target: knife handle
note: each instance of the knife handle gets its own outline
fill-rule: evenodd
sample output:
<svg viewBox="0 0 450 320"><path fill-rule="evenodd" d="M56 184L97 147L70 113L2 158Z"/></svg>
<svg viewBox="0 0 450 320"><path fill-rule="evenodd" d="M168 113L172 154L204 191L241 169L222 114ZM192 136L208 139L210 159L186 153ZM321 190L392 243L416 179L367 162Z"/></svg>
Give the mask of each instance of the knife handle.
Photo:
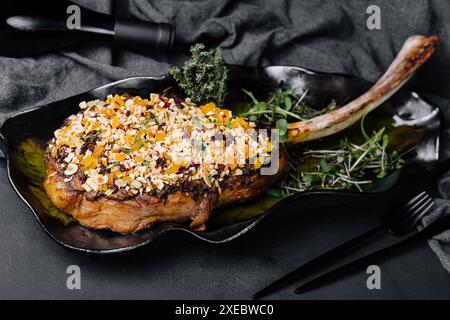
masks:
<svg viewBox="0 0 450 320"><path fill-rule="evenodd" d="M255 299L259 299L267 295L288 285L294 281L298 281L313 273L321 270L325 267L345 257L359 247L370 240L379 236L387 231L384 227L380 226L372 229L318 256L307 262L271 284L256 293L253 297Z"/></svg>
<svg viewBox="0 0 450 320"><path fill-rule="evenodd" d="M413 244L428 239L449 229L450 229L450 215L439 219L412 236L393 245L374 252L328 272L306 283L295 290L295 293L300 294L320 286L347 274L351 271L359 267L370 264L375 260L388 257Z"/></svg>

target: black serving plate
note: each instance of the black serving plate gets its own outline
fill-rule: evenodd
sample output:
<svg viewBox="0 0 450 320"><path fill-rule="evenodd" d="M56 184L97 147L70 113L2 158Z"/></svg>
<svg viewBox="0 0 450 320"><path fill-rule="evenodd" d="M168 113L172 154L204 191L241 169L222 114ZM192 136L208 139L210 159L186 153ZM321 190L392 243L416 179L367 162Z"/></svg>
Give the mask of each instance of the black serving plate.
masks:
<svg viewBox="0 0 450 320"><path fill-rule="evenodd" d="M186 232L202 240L212 243L223 243L239 237L254 227L272 213L289 208L301 212L308 209L319 209L325 205L362 201L370 197L388 197L389 192L383 192L392 188L399 179L404 183L396 189L400 189L414 180L414 170L395 173L373 185L368 192L318 191L299 193L277 202L258 199L248 205L221 210L214 212L206 232L192 232L186 225L167 223L161 223L134 234L122 235L107 231L89 229L75 222L66 225L49 214L49 210L31 189L32 182L29 177L22 172L22 158L13 156L22 142L30 138L45 141L49 140L66 117L79 111L78 102L100 98L103 99L109 94L128 92L135 95L147 96L150 92L159 92L174 84L169 77L135 77L118 81L69 98L19 113L6 120L0 130L3 150L6 156L8 176L12 185L20 197L29 207L44 230L58 243L69 248L92 253L111 253L129 250L145 245L160 235L167 232ZM325 106L334 98L339 106L358 96L370 87L372 83L350 76L319 73L296 67L274 66L259 68L252 68L232 66L230 70L229 93L226 107L239 108L244 98L241 88L250 90L262 98L276 87L292 88L299 93L308 90L306 102L315 107ZM430 105L415 93L401 90L378 109L371 113L366 122L375 125L386 125L393 144L404 150L412 147L413 151L408 153L408 166L415 165L433 170L436 166L439 156L439 142L440 118L438 109ZM402 179L401 175L410 177Z"/></svg>

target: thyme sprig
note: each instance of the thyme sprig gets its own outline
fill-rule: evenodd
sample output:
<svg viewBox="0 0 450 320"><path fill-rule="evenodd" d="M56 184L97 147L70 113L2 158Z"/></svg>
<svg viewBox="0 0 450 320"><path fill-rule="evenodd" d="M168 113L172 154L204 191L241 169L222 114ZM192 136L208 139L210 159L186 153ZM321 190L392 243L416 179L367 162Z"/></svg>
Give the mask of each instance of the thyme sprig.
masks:
<svg viewBox="0 0 450 320"><path fill-rule="evenodd" d="M171 68L169 72L177 82L178 86L183 90L185 94L189 97L196 103L207 103L212 101L220 104L226 96L226 84L228 77L228 70L224 63L220 49L210 50L206 50L204 44L198 43L190 48L191 58L181 67L176 66Z"/></svg>

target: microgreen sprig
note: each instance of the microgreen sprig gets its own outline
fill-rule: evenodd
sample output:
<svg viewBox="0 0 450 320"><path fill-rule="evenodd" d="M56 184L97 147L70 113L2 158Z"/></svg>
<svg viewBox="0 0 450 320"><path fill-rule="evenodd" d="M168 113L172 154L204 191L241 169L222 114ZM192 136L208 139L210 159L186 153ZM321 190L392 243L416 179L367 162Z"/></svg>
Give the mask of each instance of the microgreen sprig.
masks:
<svg viewBox="0 0 450 320"><path fill-rule="evenodd" d="M252 92L242 89L245 94L249 97L251 101L244 112L239 115L245 117L252 121L258 121L256 120L272 122L279 131L280 138L280 142L284 142L287 137L287 123L291 121L300 121L310 119L336 109L336 104L333 99L327 107L319 110L309 107L304 101L308 91L305 91L302 95L298 95L294 90L288 90L278 89L271 93L266 101L260 101L254 96Z"/></svg>
<svg viewBox="0 0 450 320"><path fill-rule="evenodd" d="M250 97L251 101L246 110L240 115L247 117L252 121L260 120L275 121L279 119L285 119L290 120L294 119L301 120L306 120L336 109L336 104L333 99L327 107L319 110L310 107L303 101L309 91L306 91L300 96L292 90L277 89L270 95L267 101L260 101L256 99L252 92L242 89L246 95Z"/></svg>
<svg viewBox="0 0 450 320"><path fill-rule="evenodd" d="M364 140L361 144L353 143L346 138L342 138L337 148L322 150L307 150L303 152L299 161L295 162L290 161L288 173L286 177L278 188L272 189L268 193L276 196L285 197L298 192L320 189L351 189L362 191L363 187L385 177L391 172L402 167L405 162L397 151L388 152L387 148L389 144L389 138L384 127L378 130L374 131L371 135L367 134L364 128L364 117L361 121L361 129ZM305 170L305 163L313 164L309 168Z"/></svg>

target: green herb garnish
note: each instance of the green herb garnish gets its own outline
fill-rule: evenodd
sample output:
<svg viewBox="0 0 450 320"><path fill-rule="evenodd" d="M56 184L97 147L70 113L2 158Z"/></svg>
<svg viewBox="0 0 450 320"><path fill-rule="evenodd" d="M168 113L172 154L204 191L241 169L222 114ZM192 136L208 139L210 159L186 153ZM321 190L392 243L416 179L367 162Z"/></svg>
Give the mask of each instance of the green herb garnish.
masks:
<svg viewBox="0 0 450 320"><path fill-rule="evenodd" d="M340 141L338 147L325 150L307 150L302 153L302 157L298 161L290 162L290 166L288 174L279 187L270 189L269 194L275 196L285 197L295 193L309 190L326 189L331 189L340 190L351 189L362 191L362 187L385 177L394 170L399 169L403 166L405 162L397 151L388 152L389 138L384 127L376 131L369 135L365 132L363 123L364 117L361 121L361 130L364 140L361 144L354 143L345 138Z"/></svg>
<svg viewBox="0 0 450 320"><path fill-rule="evenodd" d="M192 121L195 127L199 128L200 130L202 127L202 123L200 119L196 116L195 115L192 119Z"/></svg>
<svg viewBox="0 0 450 320"><path fill-rule="evenodd" d="M137 148L142 148L145 144L144 145L144 141L143 141L141 136L137 134L138 135L135 135L134 140L134 144L135 144L139 147Z"/></svg>
<svg viewBox="0 0 450 320"><path fill-rule="evenodd" d="M293 90L286 90L278 89L271 93L266 101L260 101L249 91L242 89L251 100L250 103L246 109L241 115L252 121L261 120L275 123L280 119L285 119L290 122L290 120L297 121L310 119L336 109L336 104L333 99L327 107L319 110L310 107L304 103L304 99L307 93L306 91L302 96L297 95Z"/></svg>
<svg viewBox="0 0 450 320"><path fill-rule="evenodd" d="M276 123L276 128L278 129L279 135L279 142L281 143L285 142L287 138L288 124L286 119L279 119Z"/></svg>
<svg viewBox="0 0 450 320"><path fill-rule="evenodd" d="M220 104L226 96L226 83L228 76L227 68L224 63L220 49L210 50L205 50L204 44L197 44L190 48L191 58L186 62L182 68L178 67L171 68L169 72L177 82L179 86L184 92L188 96L196 103L206 103L212 101Z"/></svg>
<svg viewBox="0 0 450 320"><path fill-rule="evenodd" d="M157 126L158 126L160 125L156 116L153 112L149 111L149 113L152 118Z"/></svg>
<svg viewBox="0 0 450 320"><path fill-rule="evenodd" d="M125 152L123 153L127 154L131 152L131 149L129 148L123 147L121 148L122 152Z"/></svg>

